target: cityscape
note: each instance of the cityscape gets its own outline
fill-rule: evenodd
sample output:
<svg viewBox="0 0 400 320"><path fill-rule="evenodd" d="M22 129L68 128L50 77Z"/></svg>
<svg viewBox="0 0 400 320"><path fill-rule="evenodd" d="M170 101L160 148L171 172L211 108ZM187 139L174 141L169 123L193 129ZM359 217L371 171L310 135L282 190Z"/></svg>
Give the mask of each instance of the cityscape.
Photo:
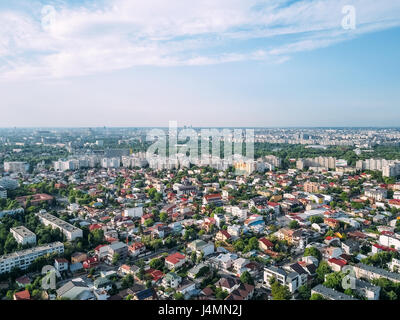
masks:
<svg viewBox="0 0 400 320"><path fill-rule="evenodd" d="M356 318L376 305L400 300L400 28L400 2L392 0L150 0L2 0L0 6L0 305L12 311L53 317L64 311L74 317L106 317L103 308L114 313L112 317L185 318L252 318L269 316L275 307L280 315L316 315L315 307L322 306L321 316L343 314L342 306L358 304ZM77 309L81 304L87 315ZM17 307L28 302L30 307Z"/></svg>
<svg viewBox="0 0 400 320"><path fill-rule="evenodd" d="M158 155L149 156L146 151L153 141L147 141L151 128L75 128L69 129L8 129L2 131L0 155L2 165L0 227L0 281L2 299L94 300L354 300L396 299L399 293L400 239L400 184L397 180L400 164L399 129L323 128L256 129L254 135L256 157L252 160L208 161L211 156L201 157L199 163L191 164L186 153L175 162L162 161ZM55 281L49 286L42 279Z"/></svg>

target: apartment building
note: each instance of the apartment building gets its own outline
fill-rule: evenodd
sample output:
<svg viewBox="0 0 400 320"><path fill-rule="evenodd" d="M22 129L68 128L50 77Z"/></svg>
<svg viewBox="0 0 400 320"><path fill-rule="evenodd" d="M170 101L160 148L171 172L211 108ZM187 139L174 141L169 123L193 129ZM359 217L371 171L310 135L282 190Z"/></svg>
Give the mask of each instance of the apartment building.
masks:
<svg viewBox="0 0 400 320"><path fill-rule="evenodd" d="M120 166L120 158L116 158L116 157L114 158L105 158L101 159L101 166L104 168L119 168Z"/></svg>
<svg viewBox="0 0 400 320"><path fill-rule="evenodd" d="M318 285L311 290L311 294L318 294L324 297L324 299L329 300L357 300L357 299L338 291L324 286L322 285Z"/></svg>
<svg viewBox="0 0 400 320"><path fill-rule="evenodd" d="M7 191L4 187L0 186L0 199L6 199L7 197Z"/></svg>
<svg viewBox="0 0 400 320"><path fill-rule="evenodd" d="M17 242L18 243L23 245L28 244L36 244L36 237L35 233L34 233L25 227L23 226L19 226L17 227L11 228L10 231Z"/></svg>
<svg viewBox="0 0 400 320"><path fill-rule="evenodd" d="M48 213L37 213L37 215L40 221L46 226L50 226L53 228L59 229L66 237L69 241L72 241L78 238L83 236L83 234L82 230L61 219L58 218Z"/></svg>
<svg viewBox="0 0 400 320"><path fill-rule="evenodd" d="M296 292L298 288L302 285L303 285L302 280L300 276L297 272L284 270L283 268L273 266L269 266L264 269L264 283L269 289L270 287L270 281L273 277L274 278L282 285L286 285L289 289L291 293L292 293Z"/></svg>
<svg viewBox="0 0 400 320"><path fill-rule="evenodd" d="M357 278L363 278L369 280L384 278L396 283L400 283L400 274L398 273L390 272L384 269L379 268L372 266L366 265L362 263L358 263L353 269L355 273Z"/></svg>
<svg viewBox="0 0 400 320"><path fill-rule="evenodd" d="M4 162L4 170L5 172L16 173L26 173L28 170L29 172L29 164L26 162Z"/></svg>
<svg viewBox="0 0 400 320"><path fill-rule="evenodd" d="M47 254L54 254L52 253L62 254L64 251L64 244L60 242L55 242L49 244L15 252L0 257L0 274L4 273L9 272L14 268L20 268L22 271L28 268L30 264L38 258Z"/></svg>
<svg viewBox="0 0 400 320"><path fill-rule="evenodd" d="M319 191L319 184L315 182L309 182L311 181L304 183L304 191L310 193L315 193Z"/></svg>
<svg viewBox="0 0 400 320"><path fill-rule="evenodd" d="M366 197L374 199L376 201L381 201L387 198L387 190L382 188L370 188L372 189L365 190L364 194Z"/></svg>

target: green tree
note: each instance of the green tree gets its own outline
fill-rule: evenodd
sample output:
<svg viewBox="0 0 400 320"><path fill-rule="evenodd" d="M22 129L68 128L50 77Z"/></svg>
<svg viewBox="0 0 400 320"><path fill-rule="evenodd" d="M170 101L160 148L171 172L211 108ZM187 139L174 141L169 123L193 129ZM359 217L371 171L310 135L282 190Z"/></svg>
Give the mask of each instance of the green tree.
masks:
<svg viewBox="0 0 400 320"><path fill-rule="evenodd" d="M248 271L244 271L240 277L240 279L242 283L254 285L254 281L252 277Z"/></svg>

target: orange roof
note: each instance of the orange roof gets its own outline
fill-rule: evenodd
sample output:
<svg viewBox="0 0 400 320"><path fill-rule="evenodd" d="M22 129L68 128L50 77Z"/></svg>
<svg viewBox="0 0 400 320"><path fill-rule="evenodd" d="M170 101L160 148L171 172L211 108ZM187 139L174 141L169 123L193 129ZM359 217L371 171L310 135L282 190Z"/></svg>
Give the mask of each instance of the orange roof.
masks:
<svg viewBox="0 0 400 320"><path fill-rule="evenodd" d="M14 294L15 301L16 300L30 300L30 294L28 290L23 290L25 291L18 292Z"/></svg>

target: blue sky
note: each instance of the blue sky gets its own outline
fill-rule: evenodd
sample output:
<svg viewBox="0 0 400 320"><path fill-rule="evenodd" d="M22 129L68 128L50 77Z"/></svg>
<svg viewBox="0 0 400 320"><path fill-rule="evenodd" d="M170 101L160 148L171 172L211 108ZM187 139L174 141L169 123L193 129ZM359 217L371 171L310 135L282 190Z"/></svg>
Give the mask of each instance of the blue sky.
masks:
<svg viewBox="0 0 400 320"><path fill-rule="evenodd" d="M167 126L169 120L177 120L179 125L214 126L399 126L400 66L400 2L395 0L300 0L296 1L282 0L205 0L201 1L169 0L50 1L4 0L0 3L0 91L2 109L1 126ZM344 16L342 7L351 4L356 10L356 29L344 30L341 23Z"/></svg>

